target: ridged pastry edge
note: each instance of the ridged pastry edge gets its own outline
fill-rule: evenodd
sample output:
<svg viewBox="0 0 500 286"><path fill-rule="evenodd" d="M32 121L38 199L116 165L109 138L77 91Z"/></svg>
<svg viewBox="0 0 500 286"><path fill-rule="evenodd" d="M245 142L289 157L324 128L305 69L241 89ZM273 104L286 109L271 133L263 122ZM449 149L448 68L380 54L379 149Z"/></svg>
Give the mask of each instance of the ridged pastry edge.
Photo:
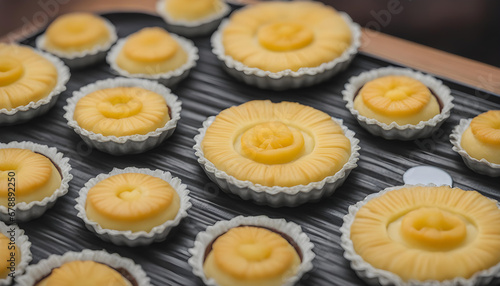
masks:
<svg viewBox="0 0 500 286"><path fill-rule="evenodd" d="M349 159L343 167L336 174L329 176L318 182L313 182L306 185L299 185L291 187L287 187L275 186L271 187L253 183L249 181L245 181L239 180L223 171L216 168L214 164L205 158L203 151L201 147L201 143L208 128L216 118L212 116L206 119L203 123L203 127L199 129L199 133L194 138L196 143L193 147L199 163L211 180L221 187L224 191L235 194L246 200L252 200L258 204L263 204L275 207L287 206L292 207L311 201L319 201L322 197L331 195L345 180L349 174L357 165L359 158L359 152L360 148L358 139L354 137L355 133L344 126L341 119L332 118L332 120L341 126L345 136L349 139L351 146L351 153Z"/></svg>
<svg viewBox="0 0 500 286"><path fill-rule="evenodd" d="M352 224L359 209L369 201L373 199L381 196L388 192L403 188L420 186L423 187L434 187L437 185L431 184L426 185L419 184L415 185L405 185L386 188L380 192L371 194L367 196L362 200L353 205L349 206L348 212L343 218L344 222L340 229L341 235L341 246L344 250L344 256L350 263L351 268L355 271L357 275L370 285L395 286L453 286L457 285L466 286L487 285L491 280L500 274L500 263L486 270L478 272L468 279L459 277L452 280L438 281L434 280L420 281L412 280L405 282L397 275L388 271L375 268L355 252L352 241L350 238L350 232ZM496 200L490 199L500 206Z"/></svg>
<svg viewBox="0 0 500 286"><path fill-rule="evenodd" d="M324 63L317 67L310 67L302 68L297 71L287 70L276 72L265 71L261 69L253 67L249 67L240 62L235 60L231 56L226 55L222 41L222 32L229 22L227 19L223 21L217 30L211 37L212 51L223 64L224 68L233 76L243 81L248 84L254 85L260 88L278 90L283 90L308 86L316 84L326 80L343 70L348 66L357 53L361 43L361 30L359 25L353 22L349 15L343 12L338 12L348 25L351 31L352 37L352 42L348 49L343 52L341 56L329 62Z"/></svg>

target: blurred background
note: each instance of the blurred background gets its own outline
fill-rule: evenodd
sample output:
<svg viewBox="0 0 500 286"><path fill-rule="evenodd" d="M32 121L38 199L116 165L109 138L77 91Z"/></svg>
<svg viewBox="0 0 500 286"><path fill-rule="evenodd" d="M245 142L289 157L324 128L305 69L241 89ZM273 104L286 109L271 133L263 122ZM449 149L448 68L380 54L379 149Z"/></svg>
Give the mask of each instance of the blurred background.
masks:
<svg viewBox="0 0 500 286"><path fill-rule="evenodd" d="M425 45L495 66L500 68L500 1L442 0L389 0L385 1L359 0L344 1L338 0L322 0L326 3L334 7L338 10L347 12L361 26ZM87 2L98 2L106 11L112 11L115 4L124 5L133 1L119 1L102 0L98 1L82 0L0 0L0 37L8 37L10 32L16 29L35 30L37 26L45 26L60 13L77 9L84 9ZM155 0L134 0L145 5L154 5Z"/></svg>

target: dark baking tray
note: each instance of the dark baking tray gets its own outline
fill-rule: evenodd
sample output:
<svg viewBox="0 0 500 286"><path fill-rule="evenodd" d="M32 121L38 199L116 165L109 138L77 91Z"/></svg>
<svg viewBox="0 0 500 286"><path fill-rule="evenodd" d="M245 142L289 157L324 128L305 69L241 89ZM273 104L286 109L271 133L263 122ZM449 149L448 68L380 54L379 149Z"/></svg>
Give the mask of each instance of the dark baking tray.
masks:
<svg viewBox="0 0 500 286"><path fill-rule="evenodd" d="M475 190L500 201L499 179L476 174L467 168L459 155L452 150L448 135L461 118L469 118L491 109L500 109L500 101L497 96L456 83L444 81L452 90L455 106L452 115L432 137L408 142L390 141L371 135L360 126L346 108L340 94L348 78L364 71L389 65L385 61L362 54L358 55L347 70L324 83L308 88L279 92L258 89L238 82L223 71L218 60L211 52L209 37L194 38L200 54L200 59L188 78L172 91L183 101L181 119L173 136L157 148L143 154L117 157L88 148L77 134L65 124L63 107L73 91L94 81L116 76L105 63L73 72L66 91L62 94L54 108L45 115L20 125L0 128L0 142L27 140L56 147L70 159L73 177L68 194L58 200L57 204L40 218L20 225L27 233L32 243L33 264L50 255L86 249L102 249L133 259L143 267L155 285L203 285L202 281L195 276L187 262L189 251L198 232L220 220L227 220L239 215L261 215L293 221L299 224L315 245L314 269L305 275L298 285L365 285L351 269L340 245L340 228L348 207L370 194L392 186L403 184L402 175L407 169L422 164L435 166L450 172L456 187ZM342 118L347 126L355 132L361 146L359 165L340 188L331 196L318 203L310 203L294 208L275 208L259 206L222 192L208 178L198 164L192 148L195 136L206 117L217 114L223 109L254 99L270 99L275 102L294 101L317 108L335 117ZM117 246L102 241L85 228L74 207L78 191L87 180L101 173L107 173L115 167L124 168L129 166L166 170L179 177L189 188L193 205L188 216L168 237L166 241L145 247L130 248ZM136 13L114 13L103 15L116 25L119 36L124 37L146 26L165 26L160 17ZM23 43L34 46L34 36Z"/></svg>

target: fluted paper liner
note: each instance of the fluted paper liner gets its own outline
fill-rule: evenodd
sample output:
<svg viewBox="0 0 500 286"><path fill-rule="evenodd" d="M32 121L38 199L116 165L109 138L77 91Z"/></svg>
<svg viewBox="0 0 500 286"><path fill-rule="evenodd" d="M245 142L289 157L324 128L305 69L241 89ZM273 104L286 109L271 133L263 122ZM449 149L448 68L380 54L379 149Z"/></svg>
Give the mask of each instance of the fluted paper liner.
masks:
<svg viewBox="0 0 500 286"><path fill-rule="evenodd" d="M67 100L67 105L63 108L66 112L64 118L68 121L68 125L89 145L105 152L115 155L132 154L144 152L158 146L165 140L173 134L176 128L178 120L180 119L181 103L176 95L172 94L170 90L164 86L156 82L142 79L116 78L101 80L83 87L80 90L73 92L73 96ZM83 97L92 92L103 89L115 87L140 87L152 91L161 95L165 100L171 111L171 119L162 127L143 135L115 136L106 136L81 128L74 118L74 113L77 102Z"/></svg>
<svg viewBox="0 0 500 286"><path fill-rule="evenodd" d="M173 19L165 9L167 0L159 0L156 5L156 12L163 18L167 25L167 30L175 33L189 37L207 35L215 30L218 26L223 18L231 11L229 6L223 1L220 3L221 9L215 13L208 15L207 16L197 20L179 20Z"/></svg>
<svg viewBox="0 0 500 286"><path fill-rule="evenodd" d="M226 54L222 40L222 35L223 31L229 23L227 19L222 22L218 29L211 37L212 51L222 63L227 72L236 78L248 84L253 85L264 89L283 90L308 86L316 84L326 80L347 68L347 67L355 56L360 46L361 30L358 24L354 23L350 17L345 12L339 12L342 17L349 27L351 31L352 39L351 45L337 58L331 61L322 64L316 67L305 67L301 68L297 71L293 71L289 69L278 72L265 71L261 69L247 66Z"/></svg>
<svg viewBox="0 0 500 286"><path fill-rule="evenodd" d="M265 204L273 207L290 206L296 206L311 201L318 201L323 197L331 195L345 180L350 173L357 165L359 158L359 140L354 137L355 133L347 128L340 119L332 118L333 121L340 125L345 135L349 140L351 144L351 153L349 159L343 167L334 175L325 177L322 181L312 182L306 185L300 185L289 187L275 186L271 187L253 183L249 181L245 181L239 180L223 171L218 169L212 162L205 158L201 145L206 132L215 119L213 115L203 122L203 127L199 129L199 133L194 139L196 143L193 147L198 158L198 162L204 170L208 177L226 192L235 194L246 200L252 200L258 204Z"/></svg>
<svg viewBox="0 0 500 286"><path fill-rule="evenodd" d="M433 184L426 185L418 184L416 185L406 185L387 188L377 193L368 195L364 200L348 207L348 213L343 217L344 222L340 229L341 235L341 246L344 250L344 256L350 263L351 268L355 271L357 275L370 285L395 286L457 286L455 285L465 286L486 285L495 277L500 276L500 263L486 270L478 272L468 279L458 277L452 280L439 281L435 280L418 281L416 280L404 281L397 275L391 272L384 270L375 268L355 252L350 235L351 227L357 213L366 203L385 194L385 193L403 188L419 186L430 187L437 186Z"/></svg>
<svg viewBox="0 0 500 286"><path fill-rule="evenodd" d="M124 169L113 169L109 174L101 174L96 177L89 180L79 192L79 196L76 200L77 204L74 206L78 211L77 216L82 219L89 230L95 233L102 239L118 245L137 246L150 244L154 242L159 242L165 240L170 231L179 224L182 219L188 215L187 211L192 205L189 198L189 192L186 185L181 183L180 179L176 177L172 177L171 173L159 170L141 169L133 167L129 167ZM153 176L161 179L169 183L179 196L180 200L180 207L178 212L173 220L169 220L160 225L155 227L150 232L142 231L137 232L127 231L121 231L102 228L98 223L89 219L86 214L86 202L88 191L98 183L112 176L126 173L139 173Z"/></svg>
<svg viewBox="0 0 500 286"><path fill-rule="evenodd" d="M163 73L153 74L133 74L119 67L116 60L120 52L128 39L128 37L120 39L109 52L106 58L107 62L118 75L131 78L141 78L145 79L156 80L166 86L171 87L175 85L183 79L187 77L191 69L196 66L196 62L199 58L197 48L192 41L174 34L170 33L170 35L181 47L187 53L188 57L187 62L180 67L174 70Z"/></svg>
<svg viewBox="0 0 500 286"><path fill-rule="evenodd" d="M86 249L81 252L67 252L63 255L51 255L46 259L40 260L37 264L28 266L26 274L18 278L16 286L32 286L41 279L50 274L52 270L61 266L66 263L74 261L95 261L109 266L116 269L121 268L126 269L135 279L138 283L139 286L151 286L150 279L146 274L140 265L136 264L132 259L122 257L117 254L111 254L103 250L92 250Z"/></svg>
<svg viewBox="0 0 500 286"><path fill-rule="evenodd" d="M70 72L68 67L58 58L48 53L33 49L33 51L42 56L55 66L58 76L56 85L50 93L45 97L35 102L33 101L26 105L21 106L8 110L5 108L0 109L0 126L21 123L29 120L34 117L39 116L45 113L55 105L60 94L66 90L66 84L70 77Z"/></svg>
<svg viewBox="0 0 500 286"><path fill-rule="evenodd" d="M105 59L106 53L110 48L117 40L117 35L116 30L114 26L110 21L106 19L101 17L104 21L111 37L104 43L96 45L88 50L68 52L59 50L50 50L46 49L46 38L45 34L40 35L36 40L36 45L38 49L44 50L60 58L67 65L71 68L80 68L94 64Z"/></svg>
<svg viewBox="0 0 500 286"><path fill-rule="evenodd" d="M11 229L14 229L15 237L15 243L20 251L21 256L20 261L16 260L15 273L14 277L18 277L23 274L26 268L32 260L32 255L30 250L31 244L27 235L25 235L25 232L16 225L11 225L9 226L0 221L0 232L7 237L11 237L11 234L7 232ZM0 279L0 285L11 285L12 281L13 280L11 276L6 276L8 277L4 279Z"/></svg>
<svg viewBox="0 0 500 286"><path fill-rule="evenodd" d="M500 176L500 164L492 163L483 158L484 159L479 160L470 156L467 152L461 145L461 139L463 134L469 126L472 119L461 119L459 124L455 127L450 135L450 141L453 145L453 150L459 154L462 158L465 164L472 170L483 175L487 175L492 177L496 177Z"/></svg>
<svg viewBox="0 0 500 286"><path fill-rule="evenodd" d="M59 152L56 148L30 142L27 141L19 142L14 141L7 144L0 143L0 149L11 148L18 148L30 150L43 155L50 159L60 170L61 174L61 185L50 197L46 197L41 201L35 201L28 203L23 202L19 203L13 208L15 212L15 222L25 222L40 217L45 211L53 206L58 198L66 194L69 188L69 183L73 177L70 173L71 169L68 158L65 158L63 154ZM0 205L0 220L9 223L11 222L11 217L9 214L8 208Z"/></svg>
<svg viewBox="0 0 500 286"><path fill-rule="evenodd" d="M357 120L360 125L372 134L382 137L386 139L411 140L427 137L437 130L441 125L450 115L453 105L453 99L449 88L440 81L433 77L407 68L385 67L364 72L357 76L351 77L342 92L344 101L346 102L346 107ZM441 113L426 121L422 121L415 125L408 124L404 125L400 125L395 122L388 124L382 123L377 120L360 115L358 111L354 108L354 99L360 88L369 81L388 75L399 75L411 77L421 82L434 92L434 93L442 103Z"/></svg>
<svg viewBox="0 0 500 286"><path fill-rule="evenodd" d="M284 219L272 219L266 216L259 216L249 217L239 216L227 221L220 221L209 227L204 231L199 233L196 237L193 248L189 249L189 253L192 255L188 262L193 269L193 273L202 279L206 286L217 286L218 284L212 279L208 279L205 275L203 269L203 264L207 247L219 236L231 229L243 225L248 225L260 227L265 227L288 235L298 246L302 253L302 258L301 263L295 275L287 279L282 286L291 286L300 280L302 276L313 268L313 260L315 255L312 250L314 246L310 241L309 237L303 232L300 226L292 222L288 222Z"/></svg>

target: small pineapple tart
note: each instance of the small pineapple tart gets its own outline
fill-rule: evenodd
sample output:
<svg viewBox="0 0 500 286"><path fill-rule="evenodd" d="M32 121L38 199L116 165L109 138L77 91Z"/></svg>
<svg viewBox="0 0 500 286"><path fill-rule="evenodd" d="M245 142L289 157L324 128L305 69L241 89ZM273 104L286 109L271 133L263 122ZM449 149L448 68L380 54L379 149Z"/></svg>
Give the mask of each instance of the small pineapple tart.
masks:
<svg viewBox="0 0 500 286"><path fill-rule="evenodd" d="M116 137L140 134L144 135L164 126L170 119L169 108L165 100L161 95L149 90L138 87L116 87L98 90L88 94L78 101L74 113L74 119L80 127L88 131L106 136L116 136Z"/></svg>
<svg viewBox="0 0 500 286"><path fill-rule="evenodd" d="M0 282L4 282L3 279L7 279L9 275L10 271L10 261L11 257L15 257L17 265L21 264L20 263L21 254L20 247L16 244L10 241L10 235L8 237L1 233L0 234ZM16 269L17 272L20 269Z"/></svg>
<svg viewBox="0 0 500 286"><path fill-rule="evenodd" d="M213 244L211 250L206 257L203 268L207 278L212 278L221 286L234 286L238 285L251 286L279 286L283 284L285 280L292 276L294 276L301 262L299 255L292 245L284 238L279 234L265 228L249 226L242 226L231 229L227 232L216 239Z"/></svg>
<svg viewBox="0 0 500 286"><path fill-rule="evenodd" d="M223 1L219 0L161 0L165 2L165 12L169 15L171 19L176 20L194 21L206 18L218 12L222 9L223 5Z"/></svg>
<svg viewBox="0 0 500 286"><path fill-rule="evenodd" d="M69 53L74 52L81 52L91 50L98 46L108 43L111 37L111 33L106 25L105 21L102 17L88 13L71 13L58 17L47 29L44 49L51 52L56 52L60 51Z"/></svg>
<svg viewBox="0 0 500 286"><path fill-rule="evenodd" d="M58 78L58 74L55 66L49 61L29 47L25 47L13 44L11 45L0 43L0 109L12 110L18 107L27 105L31 102L36 102L48 96L56 86Z"/></svg>
<svg viewBox="0 0 500 286"><path fill-rule="evenodd" d="M53 269L50 274L39 282L34 285L37 286L58 286L63 285L86 286L102 285L113 286L132 286L132 283L116 270L104 264L92 261L71 261L64 264L57 268Z"/></svg>
<svg viewBox="0 0 500 286"><path fill-rule="evenodd" d="M185 64L188 59L188 55L177 41L164 29L157 27L147 27L129 36L126 41L123 47L116 58L116 64L122 69L131 74L144 74L151 75L164 73L175 70Z"/></svg>
<svg viewBox="0 0 500 286"><path fill-rule="evenodd" d="M329 62L341 56L344 51L351 45L352 38L351 31L348 25L338 12L333 8L317 2L307 2L295 1L291 2L279 1L270 1L265 3L254 5L233 13L227 26L223 29L222 41L226 55L230 56L235 60L249 67L258 68L265 71L278 72L286 70L297 71L301 68L312 67L317 67L324 63Z"/></svg>
<svg viewBox="0 0 500 286"><path fill-rule="evenodd" d="M388 125L395 121L399 125L404 125L408 124L415 125L422 121L427 121L440 113L440 105L436 98L426 86L418 80L405 76L384 76L371 81L365 84L360 90L354 100L354 108L363 116L377 120Z"/></svg>
<svg viewBox="0 0 500 286"><path fill-rule="evenodd" d="M500 110L490 110L490 111L483 113L472 119L470 125L462 135L461 144L462 148L472 157L479 160L484 159L491 163L500 164Z"/></svg>
<svg viewBox="0 0 500 286"><path fill-rule="evenodd" d="M205 157L219 169L239 180L247 181L265 186L281 186L288 187L307 184L323 180L326 176L331 176L340 170L349 159L351 152L350 140L344 135L341 127L327 114L313 108L296 103L289 102L273 103L268 100L256 100L222 111L208 128L201 144Z"/></svg>
<svg viewBox="0 0 500 286"><path fill-rule="evenodd" d="M51 160L43 155L34 152L30 150L17 148L0 149L0 205L7 207L9 200L8 183L9 173L14 173L16 188L16 193L15 202L19 203L23 202L28 203L35 201L42 201L44 198L49 197L61 186L61 175L56 167Z"/></svg>
<svg viewBox="0 0 500 286"><path fill-rule="evenodd" d="M88 219L97 222L102 228L121 231L130 231L135 232L144 231L148 232L167 221L175 218L180 208L180 198L178 194L169 183L159 178L149 175L138 173L125 173L112 176L98 183L88 191L85 209Z"/></svg>
<svg viewBox="0 0 500 286"><path fill-rule="evenodd" d="M475 191L465 191L457 188L424 186L413 186L389 191L369 201L359 209L351 226L350 236L355 252L375 268L392 272L405 281L414 280L422 281L431 280L444 281L459 277L468 279L478 272L488 269L500 263L500 211L496 202Z"/></svg>

